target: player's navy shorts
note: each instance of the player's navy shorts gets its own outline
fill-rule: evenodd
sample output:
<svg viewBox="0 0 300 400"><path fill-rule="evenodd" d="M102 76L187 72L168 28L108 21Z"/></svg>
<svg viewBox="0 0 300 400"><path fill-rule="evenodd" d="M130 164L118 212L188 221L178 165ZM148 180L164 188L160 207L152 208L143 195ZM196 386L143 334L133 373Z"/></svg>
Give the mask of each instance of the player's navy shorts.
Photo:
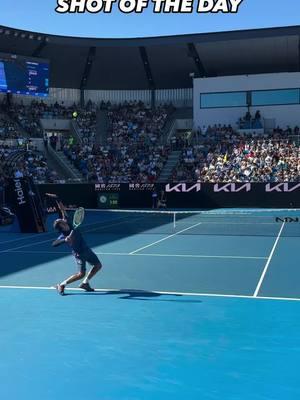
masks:
<svg viewBox="0 0 300 400"><path fill-rule="evenodd" d="M93 266L97 264L100 264L100 262L97 256L91 249L87 249L87 250L79 254L78 253L74 253L74 255L76 262L78 266L79 272L86 272L86 264L87 262L91 265Z"/></svg>

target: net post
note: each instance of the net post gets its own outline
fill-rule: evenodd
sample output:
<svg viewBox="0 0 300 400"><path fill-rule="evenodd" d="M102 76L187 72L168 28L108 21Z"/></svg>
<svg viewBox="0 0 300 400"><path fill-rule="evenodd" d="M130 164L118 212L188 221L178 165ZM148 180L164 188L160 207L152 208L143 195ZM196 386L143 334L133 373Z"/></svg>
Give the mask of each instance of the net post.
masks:
<svg viewBox="0 0 300 400"><path fill-rule="evenodd" d="M173 228L176 229L176 212L174 212L173 215Z"/></svg>

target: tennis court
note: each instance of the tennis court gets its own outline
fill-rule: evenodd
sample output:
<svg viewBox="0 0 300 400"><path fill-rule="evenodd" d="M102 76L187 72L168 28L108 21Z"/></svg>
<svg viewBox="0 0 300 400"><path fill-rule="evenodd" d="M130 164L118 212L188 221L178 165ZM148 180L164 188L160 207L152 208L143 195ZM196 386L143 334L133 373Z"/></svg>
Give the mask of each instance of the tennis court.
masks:
<svg viewBox="0 0 300 400"><path fill-rule="evenodd" d="M77 269L67 246L51 248L55 233L51 232L39 235L8 233L0 234L0 307L3 323L0 332L2 346L0 363L1 395L2 399L99 399L103 400L128 399L196 399L291 400L300 398L298 365L300 360L300 277L298 256L300 227L300 210L214 210L204 213L89 211L86 218L85 237L102 262L104 267L91 283L98 290L94 293L85 293L75 287L66 289L67 296L59 297L52 287Z"/></svg>

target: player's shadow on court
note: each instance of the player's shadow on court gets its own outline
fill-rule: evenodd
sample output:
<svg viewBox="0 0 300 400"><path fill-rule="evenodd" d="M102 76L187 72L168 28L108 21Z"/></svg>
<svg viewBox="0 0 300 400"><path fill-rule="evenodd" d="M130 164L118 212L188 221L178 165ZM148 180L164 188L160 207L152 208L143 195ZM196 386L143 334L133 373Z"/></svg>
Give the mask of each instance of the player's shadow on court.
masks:
<svg viewBox="0 0 300 400"><path fill-rule="evenodd" d="M202 303L201 300L181 298L184 296L179 294L158 293L140 290L123 289L118 291L106 291L84 292L68 293L65 295L76 295L99 296L103 296L112 295L116 296L120 299L130 300L147 301L162 301L169 302L192 303ZM172 297L171 299L165 297ZM176 296L176 299L172 298Z"/></svg>

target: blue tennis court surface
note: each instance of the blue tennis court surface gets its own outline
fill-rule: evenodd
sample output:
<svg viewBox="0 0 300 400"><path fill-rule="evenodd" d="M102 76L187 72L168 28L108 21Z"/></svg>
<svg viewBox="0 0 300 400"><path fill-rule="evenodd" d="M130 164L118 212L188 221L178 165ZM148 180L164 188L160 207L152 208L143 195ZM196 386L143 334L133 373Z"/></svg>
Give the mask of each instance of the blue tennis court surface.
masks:
<svg viewBox="0 0 300 400"><path fill-rule="evenodd" d="M292 400L300 399L300 388L298 368L300 360L300 277L298 256L300 223L275 222L275 213L248 211L243 219L235 220L225 212L214 219L198 220L190 216L179 218L175 230L160 219L142 229L140 214L129 218L136 230L122 229L122 214L104 217L100 231L94 226L97 213L90 213L85 235L86 239L103 263L103 269L90 283L99 290L94 293L86 293L76 288L67 288L65 297L58 296L53 287L77 270L67 245L52 249L53 232L40 235L6 233L0 234L0 297L1 325L0 392L3 399L34 400L38 399L145 400L155 399ZM293 215L290 211L281 210L280 215ZM111 230L117 224L119 229Z"/></svg>

